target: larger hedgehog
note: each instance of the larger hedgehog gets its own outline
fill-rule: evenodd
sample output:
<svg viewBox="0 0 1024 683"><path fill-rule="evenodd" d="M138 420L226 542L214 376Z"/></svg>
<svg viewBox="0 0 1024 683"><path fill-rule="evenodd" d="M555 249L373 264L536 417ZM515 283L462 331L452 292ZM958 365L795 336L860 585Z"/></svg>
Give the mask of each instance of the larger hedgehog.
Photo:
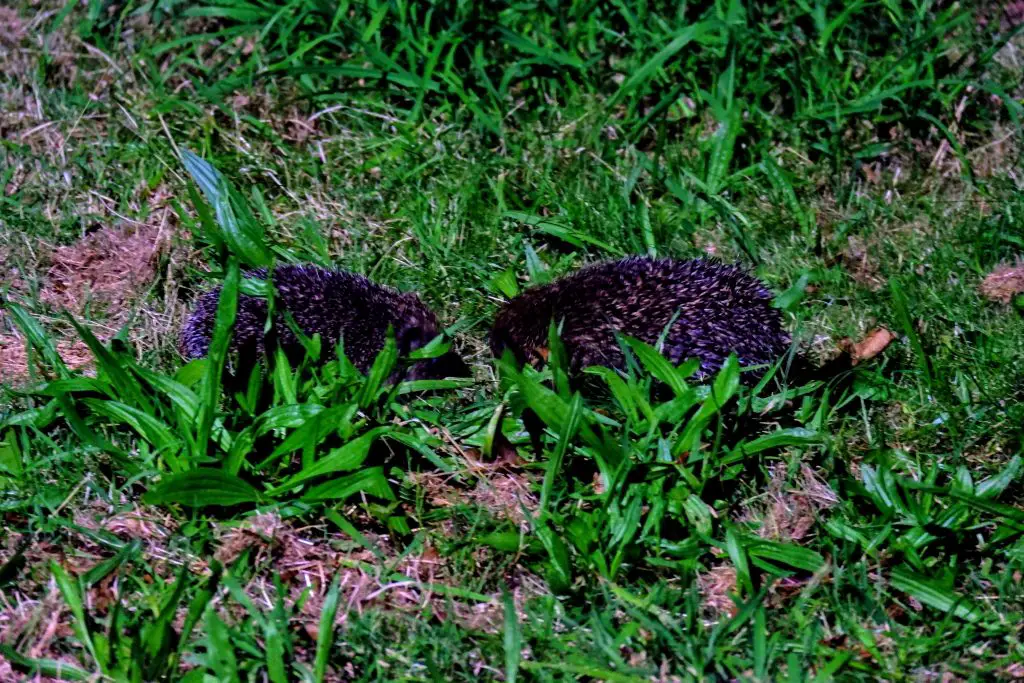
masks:
<svg viewBox="0 0 1024 683"><path fill-rule="evenodd" d="M549 323L562 324L561 337L567 352L570 373L575 375L588 366L625 367L625 358L615 335L620 332L657 347L660 339L662 353L675 364L695 357L701 361L700 376L708 376L720 368L730 353L735 352L742 366L770 364L783 355L790 345L790 336L783 330L780 312L771 306L772 294L763 283L736 266L707 259L682 260L629 257L622 260L595 264L547 285L532 288L506 303L498 314L489 339L493 353L499 357L507 347L520 363L537 363L547 356Z"/></svg>
<svg viewBox="0 0 1024 683"><path fill-rule="evenodd" d="M440 333L437 318L415 293L401 293L377 284L362 276L341 270L330 270L310 265L282 265L274 269L272 278L275 289L275 309L289 311L300 329L308 336L320 333L326 360L333 357L333 350L342 341L345 354L357 369L366 372L384 346L388 325L393 327L399 351L406 354L425 345ZM241 294L230 349L243 353L262 356L265 351L264 328L267 317L267 300ZM198 358L206 355L209 349L221 288L202 294L182 329L180 347L185 358ZM406 379L426 379L468 375L468 368L456 354L449 352L441 357L417 362L409 368ZM271 327L278 343L291 357L301 357L302 346L280 313ZM244 273L244 277L264 280L268 276L265 268Z"/></svg>

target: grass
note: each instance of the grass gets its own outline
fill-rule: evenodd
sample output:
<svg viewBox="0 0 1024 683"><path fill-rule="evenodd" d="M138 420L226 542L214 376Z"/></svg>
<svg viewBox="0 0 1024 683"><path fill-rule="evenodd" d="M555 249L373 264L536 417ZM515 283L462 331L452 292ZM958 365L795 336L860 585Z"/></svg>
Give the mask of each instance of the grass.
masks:
<svg viewBox="0 0 1024 683"><path fill-rule="evenodd" d="M0 402L0 677L69 680L907 680L1012 678L1024 675L1021 635L1024 509L1020 504L1024 322L1017 307L981 295L983 278L1021 255L1021 38L1009 10L932 2L501 3L135 1L29 5L0 10L0 283L0 373L10 370ZM843 382L743 387L732 366L703 386L641 345L628 377L605 373L606 397L583 399L564 386L556 345L548 369L520 373L492 359L482 340L502 298L597 259L630 252L688 257L708 253L749 264L772 287L803 350L818 360L884 326L897 339ZM221 352L186 366L175 350L175 333L195 293L215 280L238 289L238 268L275 261L334 263L403 289L418 291L441 316L476 373L472 383L387 386L383 381L399 358L386 352L366 377L344 364L276 368L241 391L224 390ZM534 457L517 416L528 405L548 425L542 453ZM503 461L499 429L519 447L521 461ZM670 387L668 396L650 390L653 377Z"/></svg>

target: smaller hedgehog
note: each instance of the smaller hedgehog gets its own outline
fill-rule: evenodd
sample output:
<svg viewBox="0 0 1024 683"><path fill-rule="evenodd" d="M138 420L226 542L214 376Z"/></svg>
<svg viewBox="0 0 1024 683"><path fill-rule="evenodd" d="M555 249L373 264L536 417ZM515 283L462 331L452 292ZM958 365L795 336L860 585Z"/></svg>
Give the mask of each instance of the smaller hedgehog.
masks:
<svg viewBox="0 0 1024 683"><path fill-rule="evenodd" d="M342 341L345 355L362 372L367 372L384 345L388 326L393 327L399 352L404 355L427 344L440 333L437 317L415 293L401 293L375 283L360 275L308 265L283 265L275 268L272 277L275 290L275 308L289 312L297 325L308 337L320 333L325 352L334 349ZM264 328L267 317L267 300L240 294L236 319L230 348L250 357L265 354ZM180 349L184 357L191 359L205 356L209 350L221 288L217 287L199 297L181 332ZM468 366L453 351L439 357L415 362L405 375L406 380L469 376ZM271 330L280 345L292 359L302 358L303 348L282 315L277 315ZM243 277L264 280L267 276L266 268L243 273ZM332 358L334 353L324 353L324 361Z"/></svg>
<svg viewBox="0 0 1024 683"><path fill-rule="evenodd" d="M570 374L577 377L584 368L597 365L624 370L626 362L615 333L631 336L657 347L661 339L661 352L675 365L693 357L700 359L700 378L715 373L733 351L742 366L769 364L780 358L790 346L790 336L783 330L780 312L771 306L772 294L763 283L738 267L707 259L684 261L636 256L592 265L550 284L532 288L506 303L497 316L490 338L491 351L498 357L509 348L519 363L537 364L547 356L549 323L562 324L561 337L566 349Z"/></svg>

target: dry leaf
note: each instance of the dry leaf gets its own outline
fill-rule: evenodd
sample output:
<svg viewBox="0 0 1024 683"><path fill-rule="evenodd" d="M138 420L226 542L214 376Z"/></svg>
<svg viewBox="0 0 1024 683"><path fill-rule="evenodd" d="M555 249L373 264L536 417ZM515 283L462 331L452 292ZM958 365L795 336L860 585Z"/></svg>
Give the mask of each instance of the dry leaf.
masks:
<svg viewBox="0 0 1024 683"><path fill-rule="evenodd" d="M879 327L871 330L860 342L854 343L847 337L840 342L840 347L850 355L851 362L855 365L862 361L873 358L882 352L896 337L892 332L883 327Z"/></svg>

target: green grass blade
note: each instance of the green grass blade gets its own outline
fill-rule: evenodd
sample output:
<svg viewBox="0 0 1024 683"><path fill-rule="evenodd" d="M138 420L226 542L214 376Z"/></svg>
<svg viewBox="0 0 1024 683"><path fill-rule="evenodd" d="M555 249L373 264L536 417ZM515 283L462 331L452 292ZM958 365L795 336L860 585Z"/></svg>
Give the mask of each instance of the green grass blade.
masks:
<svg viewBox="0 0 1024 683"><path fill-rule="evenodd" d="M58 587L73 617L72 627L78 639L89 654L98 670L107 673L107 663L99 658L86 619L82 595L77 581L71 578L61 565L51 559L50 566L51 572Z"/></svg>
<svg viewBox="0 0 1024 683"><path fill-rule="evenodd" d="M314 680L318 683L323 683L327 672L327 668L333 643L335 622L339 601L341 572L335 574L322 605L317 638L314 669Z"/></svg>
<svg viewBox="0 0 1024 683"><path fill-rule="evenodd" d="M505 668L505 680L509 683L514 683L517 679L521 658L522 636L514 600L508 591L503 591L504 615L504 632Z"/></svg>

